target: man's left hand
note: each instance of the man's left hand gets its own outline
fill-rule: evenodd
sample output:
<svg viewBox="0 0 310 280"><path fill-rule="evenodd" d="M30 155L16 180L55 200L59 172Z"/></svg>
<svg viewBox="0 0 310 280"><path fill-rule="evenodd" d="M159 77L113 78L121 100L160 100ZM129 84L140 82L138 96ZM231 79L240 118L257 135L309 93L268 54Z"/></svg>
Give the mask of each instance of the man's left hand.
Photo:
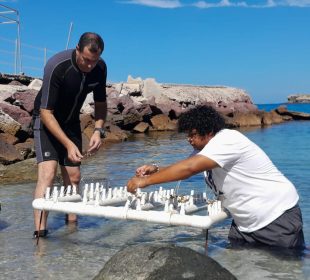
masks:
<svg viewBox="0 0 310 280"><path fill-rule="evenodd" d="M90 153L97 152L102 144L102 140L100 136L100 133L96 132L94 132L91 138L89 143L89 147L87 152Z"/></svg>

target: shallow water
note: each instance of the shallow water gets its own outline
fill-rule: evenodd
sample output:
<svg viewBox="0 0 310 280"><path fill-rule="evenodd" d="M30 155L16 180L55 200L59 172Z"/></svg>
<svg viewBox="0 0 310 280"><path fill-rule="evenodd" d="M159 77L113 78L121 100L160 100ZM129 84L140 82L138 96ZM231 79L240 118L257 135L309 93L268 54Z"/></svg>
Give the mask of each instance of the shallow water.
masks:
<svg viewBox="0 0 310 280"><path fill-rule="evenodd" d="M184 227L171 227L155 224L148 224L140 222L110 220L92 217L81 217L77 226L67 226L64 222L64 214L50 213L49 222L50 236L46 239L40 239L39 245L32 239L33 225L31 202L34 184L5 185L0 187L0 199L2 203L2 209L0 213L0 279L88 279L92 279L100 270L108 259L119 250L131 244L144 243L170 243L188 247L210 256L233 273L239 279L310 279L310 253L308 249L298 256L289 251L267 251L252 248L230 249L227 239L230 221L225 221L209 231L209 241L208 252L205 247L205 232L199 229ZM156 162L165 165L183 158L192 151L185 139L185 135L173 133L153 133L149 135L137 135L129 141L112 145L102 150L95 156L87 160L82 167L82 174L85 179L108 178L112 186L123 186L132 175L136 167L144 163ZM310 122L291 122L262 129L254 129L243 132L265 150L282 172L290 178L296 186L301 197L300 204L303 214L306 243L310 245L310 191L308 186L310 179L309 162ZM182 182L180 192L184 192L186 188L201 191L205 189L201 174ZM174 187L175 183L167 184Z"/></svg>

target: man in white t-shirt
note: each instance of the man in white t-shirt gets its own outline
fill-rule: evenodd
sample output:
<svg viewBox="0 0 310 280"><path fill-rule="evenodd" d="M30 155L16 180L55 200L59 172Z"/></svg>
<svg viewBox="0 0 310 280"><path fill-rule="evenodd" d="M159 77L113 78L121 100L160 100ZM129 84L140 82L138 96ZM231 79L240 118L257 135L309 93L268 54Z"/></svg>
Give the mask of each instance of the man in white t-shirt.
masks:
<svg viewBox="0 0 310 280"><path fill-rule="evenodd" d="M294 186L275 166L263 150L238 131L225 128L225 121L217 111L208 106L199 106L182 114L179 119L179 131L188 133L188 141L197 152L195 155L164 168L153 165L145 165L138 168L136 172L136 177L131 178L127 184L128 191L135 192L138 185L141 189L150 185L180 180L187 178L197 173L204 172L206 182L216 194L223 196L223 205L230 213L233 219L229 234L229 238L232 243L241 243L260 244L290 248L304 247L304 241L301 212L298 203L299 197Z"/></svg>

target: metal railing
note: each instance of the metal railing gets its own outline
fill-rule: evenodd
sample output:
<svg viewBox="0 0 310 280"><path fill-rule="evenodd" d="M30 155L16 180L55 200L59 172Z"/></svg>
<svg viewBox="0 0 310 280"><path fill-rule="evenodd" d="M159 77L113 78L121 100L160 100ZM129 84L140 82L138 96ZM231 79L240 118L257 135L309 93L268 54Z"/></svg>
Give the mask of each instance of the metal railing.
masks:
<svg viewBox="0 0 310 280"><path fill-rule="evenodd" d="M20 58L22 62L21 66L17 72L16 65L16 51L14 51L16 44L16 40L0 37L0 72L10 74L19 74L23 73L29 76L39 77L43 77L43 70L47 60L47 59L57 52L43 47L36 46L29 44L21 43L21 47L23 51L23 53ZM1 44L2 41L5 44Z"/></svg>

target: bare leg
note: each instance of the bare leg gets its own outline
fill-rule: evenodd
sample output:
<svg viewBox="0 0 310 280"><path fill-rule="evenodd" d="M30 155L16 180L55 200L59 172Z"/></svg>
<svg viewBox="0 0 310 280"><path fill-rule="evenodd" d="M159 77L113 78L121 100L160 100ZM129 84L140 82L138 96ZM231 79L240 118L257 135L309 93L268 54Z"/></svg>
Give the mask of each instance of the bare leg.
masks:
<svg viewBox="0 0 310 280"><path fill-rule="evenodd" d="M57 169L57 161L51 160L52 161L47 161L39 163L38 166L38 178L36 187L34 193L34 199L44 197L45 192L47 187L51 187L53 184ZM35 229L36 231L41 230L43 230L47 228L47 220L48 212L44 211L43 212L41 223L40 222L41 211L37 210L34 210L34 223Z"/></svg>
<svg viewBox="0 0 310 280"><path fill-rule="evenodd" d="M73 167L67 166L61 166L61 171L64 183L64 184L66 187L70 185L73 186L73 185L78 186L80 181L80 167L78 166ZM77 221L77 216L74 214L68 214L66 217L66 218L68 222L73 222Z"/></svg>

